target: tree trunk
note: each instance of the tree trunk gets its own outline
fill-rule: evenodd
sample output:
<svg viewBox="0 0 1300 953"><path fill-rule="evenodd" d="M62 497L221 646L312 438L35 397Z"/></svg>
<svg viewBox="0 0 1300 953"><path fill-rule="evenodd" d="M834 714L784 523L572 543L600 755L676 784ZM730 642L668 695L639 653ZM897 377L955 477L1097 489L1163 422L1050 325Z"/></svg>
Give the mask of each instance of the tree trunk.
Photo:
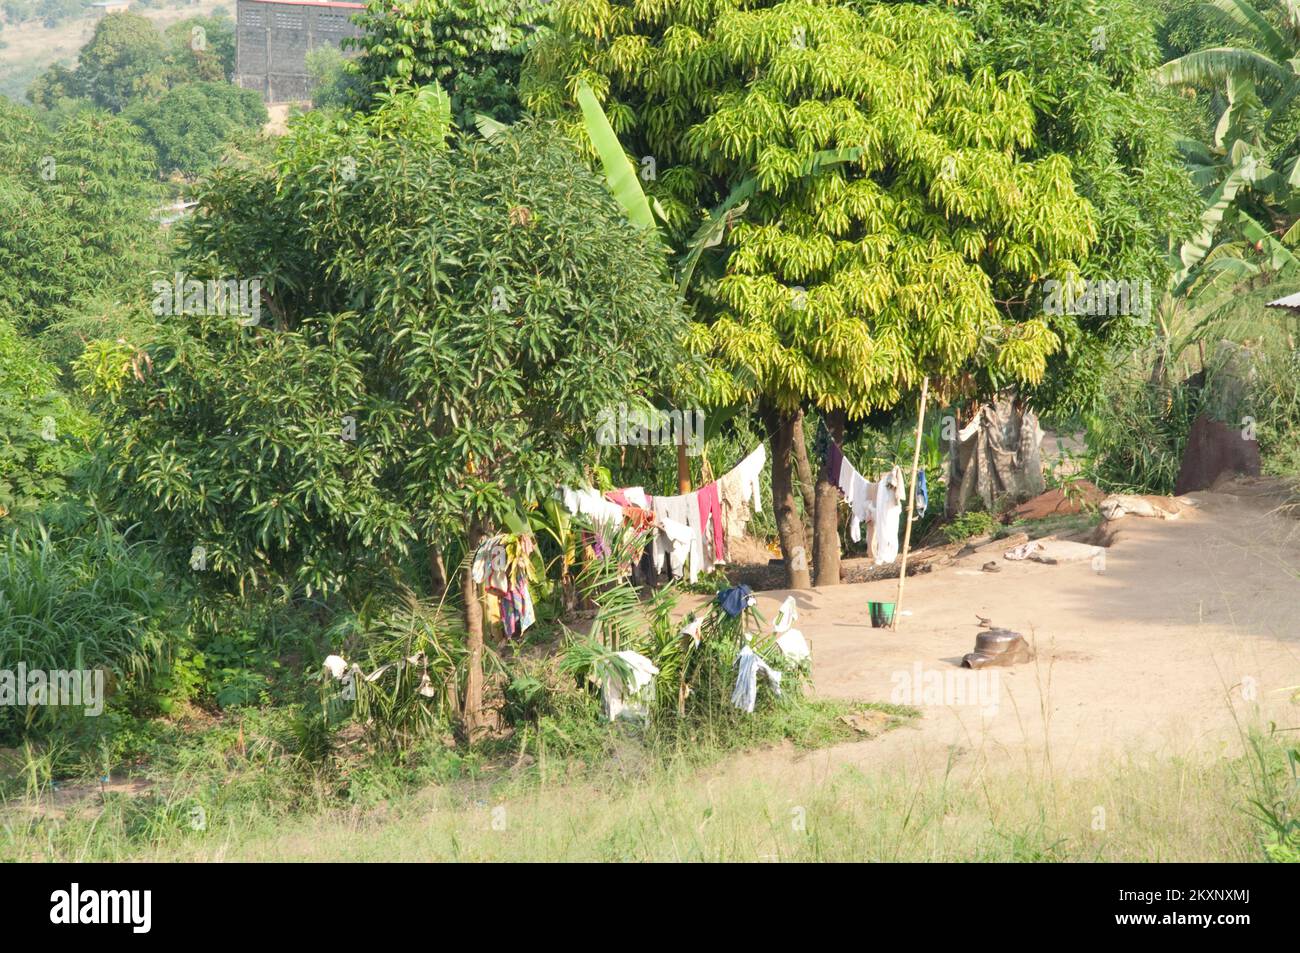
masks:
<svg viewBox="0 0 1300 953"><path fill-rule="evenodd" d="M474 581L471 568L467 564L462 581L462 589L467 640L467 663L465 698L462 708L463 724L467 739L471 743L476 741L484 726L482 706L483 694L483 673L482 662L484 643L484 618L477 585ZM480 544L487 535L484 520L474 516L469 522L467 532L468 553L471 561Z"/></svg>
<svg viewBox="0 0 1300 953"><path fill-rule="evenodd" d="M684 495L691 492L691 483L690 470L686 446L684 440L676 443L678 479L678 493Z"/></svg>
<svg viewBox="0 0 1300 953"><path fill-rule="evenodd" d="M430 562L430 576L432 591L435 596L445 593L448 583L445 561L440 546L430 546L429 552Z"/></svg>
<svg viewBox="0 0 1300 953"><path fill-rule="evenodd" d="M792 439L794 460L804 507L805 538L812 536L815 507L815 484L806 444L804 425L804 415L801 409L795 419Z"/></svg>
<svg viewBox="0 0 1300 953"><path fill-rule="evenodd" d="M787 568L789 588L804 589L811 586L807 545L803 524L798 513L793 486L793 441L795 416L767 409L764 415L768 430L771 434L773 505L782 552Z"/></svg>
<svg viewBox="0 0 1300 953"><path fill-rule="evenodd" d="M815 578L817 586L838 585L840 580L841 541L838 532L838 508L841 496L837 484L838 474L826 474L819 469L815 490L814 547ZM845 425L845 414L841 409L825 413L824 421L832 439L842 445Z"/></svg>

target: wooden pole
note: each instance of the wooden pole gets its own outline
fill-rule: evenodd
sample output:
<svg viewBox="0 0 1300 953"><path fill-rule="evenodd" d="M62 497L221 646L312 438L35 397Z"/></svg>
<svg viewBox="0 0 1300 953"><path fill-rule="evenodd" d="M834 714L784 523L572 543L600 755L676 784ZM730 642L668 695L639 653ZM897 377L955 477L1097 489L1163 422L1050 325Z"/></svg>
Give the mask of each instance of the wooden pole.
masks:
<svg viewBox="0 0 1300 953"><path fill-rule="evenodd" d="M684 440L679 440L676 445L677 453L678 485L678 493L684 495L691 492L691 486L690 471L686 448Z"/></svg>
<svg viewBox="0 0 1300 953"><path fill-rule="evenodd" d="M915 439L915 444L908 499L906 523L897 593L891 627L896 630L900 620L910 542L922 437L928 394L928 376L923 380Z"/></svg>

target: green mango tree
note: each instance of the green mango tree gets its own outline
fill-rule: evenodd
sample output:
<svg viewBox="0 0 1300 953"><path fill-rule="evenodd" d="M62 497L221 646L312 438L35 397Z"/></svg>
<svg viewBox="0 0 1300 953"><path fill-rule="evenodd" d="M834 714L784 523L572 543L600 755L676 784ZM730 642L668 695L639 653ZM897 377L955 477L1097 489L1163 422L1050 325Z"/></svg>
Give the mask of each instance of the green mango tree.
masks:
<svg viewBox="0 0 1300 953"><path fill-rule="evenodd" d="M673 247L684 250L695 236L731 226L725 240L713 234L688 297L696 316L689 343L709 363L699 387L712 406L758 399L772 440L774 508L792 587L810 585L806 541L793 496L792 446L801 408L816 407L838 435L846 419L897 406L929 376L941 400L1038 382L1077 319L1029 306L1031 287L1046 275L1070 281L1096 234L1093 209L1074 189L1069 160L1057 154L1025 159L1034 138L1035 114L1022 76L967 66L973 30L955 15L934 7L798 0L558 0L552 7L552 28L530 51L521 94L529 108L579 125L576 96L585 83L595 92L663 214ZM834 487L819 482L815 550L819 585L839 581Z"/></svg>
<svg viewBox="0 0 1300 953"><path fill-rule="evenodd" d="M633 226L569 142L547 125L526 121L485 142L475 136L448 150L449 104L436 85L381 98L378 110L346 119L315 113L297 121L270 166L225 166L212 173L187 236L189 261L196 277L260 281L261 313L186 309L166 317L141 361L129 342L89 352L81 369L104 414L120 502L181 559L221 584L249 589L279 583L307 592L367 596L410 574L412 560L446 549L463 555L461 592L469 644L462 708L470 737L481 725L483 617L467 563L482 539L575 475L590 456L601 411L668 386L679 373L687 322L656 236ZM102 350L121 347L117 363Z"/></svg>

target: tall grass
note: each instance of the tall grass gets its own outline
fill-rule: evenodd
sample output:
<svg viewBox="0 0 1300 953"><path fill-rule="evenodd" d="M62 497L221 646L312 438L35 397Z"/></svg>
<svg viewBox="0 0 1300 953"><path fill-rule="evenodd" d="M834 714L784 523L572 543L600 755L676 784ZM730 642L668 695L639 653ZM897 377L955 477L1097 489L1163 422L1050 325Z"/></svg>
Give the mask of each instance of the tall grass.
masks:
<svg viewBox="0 0 1300 953"><path fill-rule="evenodd" d="M192 830L185 792L161 788L154 798L110 799L95 818L67 818L56 824L16 812L0 813L0 858L79 860L168 859L205 860L556 860L857 861L1261 861L1270 859L1271 834L1251 813L1253 754L1235 758L1135 755L1102 762L1090 772L1061 779L1025 766L1003 770L951 764L936 771L895 765L886 771L848 765L832 769L779 756L766 762L736 761L701 773L691 764L652 765L630 774L626 762L610 762L601 774L558 785L519 784L510 770L480 770L475 781L342 808L309 809L313 794L300 786L295 808L309 813L292 817L282 801L257 796L252 773L240 773L240 784L204 788L206 826ZM1271 769L1285 762L1277 742L1261 734L1256 740ZM1294 811L1298 795L1294 788L1282 791Z"/></svg>
<svg viewBox="0 0 1300 953"><path fill-rule="evenodd" d="M150 550L115 533L104 521L96 521L77 534L57 536L41 521L12 530L0 544L0 670L15 672L21 662L29 670L106 669L124 698L143 686L164 662L170 591ZM0 708L0 738L12 741L49 728L68 713L50 705Z"/></svg>

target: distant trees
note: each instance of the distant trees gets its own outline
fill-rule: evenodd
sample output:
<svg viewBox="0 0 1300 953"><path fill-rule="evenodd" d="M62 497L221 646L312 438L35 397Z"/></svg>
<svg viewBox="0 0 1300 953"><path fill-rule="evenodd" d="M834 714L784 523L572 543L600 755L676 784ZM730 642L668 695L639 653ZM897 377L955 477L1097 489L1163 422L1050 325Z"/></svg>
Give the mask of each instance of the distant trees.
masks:
<svg viewBox="0 0 1300 953"><path fill-rule="evenodd" d="M75 76L80 94L96 105L112 112L119 112L137 98L160 94L167 88L163 68L164 46L162 37L149 19L129 12L108 15L97 24L92 38L80 51Z"/></svg>
<svg viewBox="0 0 1300 953"><path fill-rule="evenodd" d="M142 99L158 98L167 90L194 81L226 81L233 75L235 56L234 24L227 16L192 17L172 24L161 34L148 18L130 13L108 15L98 22L91 38L81 50L75 70L56 63L29 85L27 96L34 105L53 110L63 98L86 99L97 107L118 113Z"/></svg>
<svg viewBox="0 0 1300 953"><path fill-rule="evenodd" d="M157 171L164 176L176 171L192 176L204 172L218 160L231 135L258 130L266 121L266 112L257 94L231 86L227 81L235 66L234 24L227 16L194 17L172 24L161 34L146 17L128 13L109 15L99 22L91 39L80 51L76 69L54 65L29 85L28 98L39 107L52 112L75 111L86 104L118 114L136 126L157 156Z"/></svg>
<svg viewBox="0 0 1300 953"><path fill-rule="evenodd" d="M338 47L327 44L308 51L305 62L310 79L312 105L316 108L340 107L345 108L354 104L364 98L365 82L350 64L349 60Z"/></svg>
<svg viewBox="0 0 1300 953"><path fill-rule="evenodd" d="M168 91L155 101L138 102L127 109L122 115L142 130L144 140L156 150L158 168L165 174L175 170L193 177L205 172L219 160L223 145L242 133L255 133L267 122L268 113L258 92L219 82L191 82Z"/></svg>

